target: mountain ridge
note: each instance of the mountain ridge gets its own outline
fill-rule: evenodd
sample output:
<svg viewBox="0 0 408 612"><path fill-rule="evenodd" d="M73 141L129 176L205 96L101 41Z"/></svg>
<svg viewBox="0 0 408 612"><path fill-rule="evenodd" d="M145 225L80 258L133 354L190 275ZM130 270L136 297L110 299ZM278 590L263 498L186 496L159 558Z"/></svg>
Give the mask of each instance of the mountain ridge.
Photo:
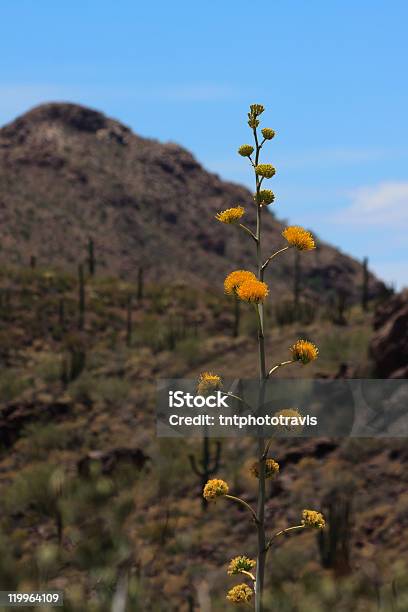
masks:
<svg viewBox="0 0 408 612"><path fill-rule="evenodd" d="M233 269L253 266L253 245L234 228L222 226L213 219L217 211L242 203L246 209L246 222L250 225L255 222L255 210L251 193L245 187L222 180L218 175L206 171L189 151L178 145L140 137L123 124L93 109L70 103L47 103L34 108L0 129L0 229L2 241L0 259L12 264L26 264L33 254L43 266L75 266L85 255L89 236L94 240L98 269L118 274L125 278L134 279L139 266L143 265L149 277L155 280L181 280L198 284L221 285L224 275ZM345 290L356 300L362 276L362 264L324 243L319 243L319 249L302 257L302 276L310 293L317 294L323 291ZM265 215L264 232L265 255L284 243L281 233L284 226L274 215ZM288 277L292 272L293 254L276 262L267 275L280 291L290 291ZM374 276L370 276L370 292L373 298L384 287Z"/></svg>

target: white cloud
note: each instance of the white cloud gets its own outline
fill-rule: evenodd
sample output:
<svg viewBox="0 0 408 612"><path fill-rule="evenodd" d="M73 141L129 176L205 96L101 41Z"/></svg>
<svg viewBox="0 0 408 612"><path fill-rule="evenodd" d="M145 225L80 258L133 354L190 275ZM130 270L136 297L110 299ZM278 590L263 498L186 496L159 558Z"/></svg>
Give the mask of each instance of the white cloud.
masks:
<svg viewBox="0 0 408 612"><path fill-rule="evenodd" d="M352 223L356 225L368 225L382 227L399 226L395 229L402 230L408 228L408 182L404 181L400 182L382 182L376 185L361 187L350 192L351 204L335 215L335 220L342 222Z"/></svg>

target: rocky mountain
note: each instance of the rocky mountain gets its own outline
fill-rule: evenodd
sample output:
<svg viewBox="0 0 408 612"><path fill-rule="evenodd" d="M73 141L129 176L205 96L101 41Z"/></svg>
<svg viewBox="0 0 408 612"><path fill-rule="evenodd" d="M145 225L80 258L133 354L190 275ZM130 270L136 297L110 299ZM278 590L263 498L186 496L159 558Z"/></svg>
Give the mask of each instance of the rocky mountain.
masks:
<svg viewBox="0 0 408 612"><path fill-rule="evenodd" d="M246 206L248 223L254 223L255 213L251 193L242 186L226 182L205 170L188 151L173 143L162 143L140 137L122 124L88 108L66 103L51 103L39 106L0 129L0 256L3 264L26 264L33 254L43 266L75 267L85 255L89 236L94 240L98 268L132 280L141 264L152 279L180 279L197 284L220 284L224 274L237 267L250 266L253 261L253 245L234 228L227 228L214 221L215 212L239 203ZM302 258L302 271L305 285L316 294L335 288L345 289L356 297L363 276L360 263L321 242L318 249ZM290 277L293 261L291 256L278 261L269 274L278 290L291 289ZM265 221L265 243L270 253L284 242L280 234L283 225L271 214ZM381 290L382 284L370 277L371 297ZM285 214L284 207L279 206L279 214Z"/></svg>
<svg viewBox="0 0 408 612"><path fill-rule="evenodd" d="M402 292L393 296L378 307L373 321L374 329L374 334L370 346L370 352L375 364L377 375L382 378L408 378L408 289Z"/></svg>

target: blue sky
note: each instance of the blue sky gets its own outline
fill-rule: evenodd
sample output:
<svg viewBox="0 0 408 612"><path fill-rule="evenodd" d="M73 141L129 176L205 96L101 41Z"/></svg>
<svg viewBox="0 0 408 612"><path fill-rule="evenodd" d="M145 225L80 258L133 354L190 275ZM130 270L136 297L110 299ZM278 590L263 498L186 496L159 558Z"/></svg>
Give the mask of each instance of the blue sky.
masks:
<svg viewBox="0 0 408 612"><path fill-rule="evenodd" d="M194 2L157 0L146 4L135 0L71 0L67 3L48 0L1 0L0 18L3 25L0 43L0 124L5 123L37 103L52 100L66 100L90 105L126 123L141 135L177 142L190 149L206 167L230 180L250 184L251 175L245 161L236 154L237 147L250 139L246 119L247 106L254 101L265 104L264 124L278 132L266 158L277 167L277 175L271 182L277 197L274 210L279 217L314 229L321 238L360 258L369 256L372 269L389 282L408 286L408 121L407 37L408 3L404 0L309 0Z"/></svg>

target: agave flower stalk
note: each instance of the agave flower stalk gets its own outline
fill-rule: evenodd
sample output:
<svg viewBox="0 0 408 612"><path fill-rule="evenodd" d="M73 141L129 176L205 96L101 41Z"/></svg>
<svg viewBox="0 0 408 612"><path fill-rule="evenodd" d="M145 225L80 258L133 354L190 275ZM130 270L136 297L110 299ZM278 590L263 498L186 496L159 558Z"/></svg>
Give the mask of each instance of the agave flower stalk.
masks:
<svg viewBox="0 0 408 612"><path fill-rule="evenodd" d="M280 362L268 369L266 364L265 341L265 317L264 302L269 292L268 286L264 281L265 272L269 264L277 257L292 248L302 251L315 248L313 236L306 230L297 226L288 227L281 233L288 243L263 259L262 230L263 215L266 207L274 202L275 197L272 191L262 188L264 180L272 178L275 174L274 165L267 163L260 163L260 155L264 144L275 136L275 131L268 127L261 130L262 141L258 132L259 118L265 109L262 105L252 104L248 116L248 124L252 131L254 145L247 144L239 146L238 153L249 160L255 176L255 187L254 200L256 208L256 230L253 231L241 222L246 210L240 204L217 214L216 219L224 224L235 225L239 230L243 230L256 243L256 273L244 270L237 270L228 275L224 282L225 292L243 301L253 304L256 311L258 326L259 387L257 405L259 410L264 404L267 379L281 367L298 362L305 364L317 358L318 350L313 344L305 340L299 340L291 347L292 359ZM232 573L242 573L253 578L253 590L244 583L236 586L227 594L227 599L234 603L248 603L254 594L256 612L263 612L263 601L266 557L274 538L285 533L310 526L313 521L321 527L325 525L321 514L311 511L305 511L313 514L304 515L302 523L281 531L271 538L267 539L265 525L265 491L266 479L271 477L279 468L278 464L268 457L271 441L266 443L261 430L258 437L257 460L253 473L258 479L258 487L256 511L243 500L229 494L227 482L220 480L209 481L204 490L204 497L211 500L221 496L239 503L249 509L257 530L257 546L256 573L249 572L244 561L246 557L235 558L242 560L237 565L238 569Z"/></svg>

